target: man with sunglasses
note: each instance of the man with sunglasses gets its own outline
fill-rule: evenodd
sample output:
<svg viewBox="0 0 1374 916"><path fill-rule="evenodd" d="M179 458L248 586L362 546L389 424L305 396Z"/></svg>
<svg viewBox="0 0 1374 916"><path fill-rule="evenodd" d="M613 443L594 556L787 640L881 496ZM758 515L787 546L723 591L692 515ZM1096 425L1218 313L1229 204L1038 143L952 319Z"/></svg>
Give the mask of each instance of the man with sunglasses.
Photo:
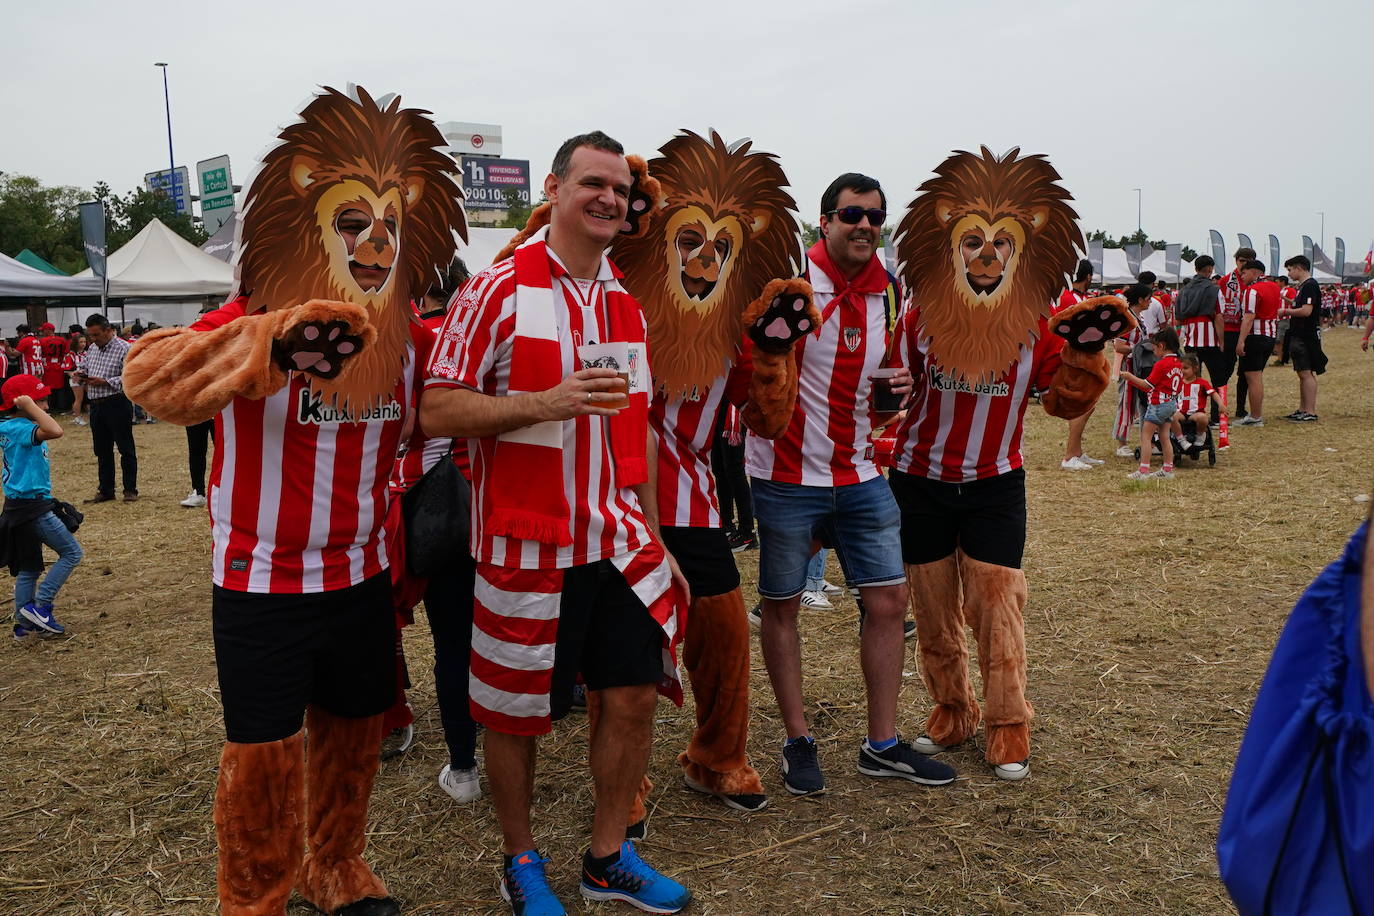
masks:
<svg viewBox="0 0 1374 916"><path fill-rule="evenodd" d="M898 509L886 482L873 462L871 393L874 372L886 363L897 297L895 280L876 258L886 211L886 199L876 179L850 172L833 181L821 200L820 239L807 253L809 278L822 322L817 334L806 336L794 346L800 387L788 431L774 441L749 435L745 463L751 479L760 544L758 589L762 600L761 647L787 736L781 766L786 789L797 796L823 792L825 783L804 713L798 613L810 559L820 539L835 547L850 586L859 588L867 614L861 632L860 659L867 692L867 736L857 751L859 772L876 777L899 777L930 786L953 782L955 770L920 754L898 738L896 720L903 659L904 615L908 596L900 546ZM905 396L912 388L911 373L904 371L890 381L894 391Z"/></svg>

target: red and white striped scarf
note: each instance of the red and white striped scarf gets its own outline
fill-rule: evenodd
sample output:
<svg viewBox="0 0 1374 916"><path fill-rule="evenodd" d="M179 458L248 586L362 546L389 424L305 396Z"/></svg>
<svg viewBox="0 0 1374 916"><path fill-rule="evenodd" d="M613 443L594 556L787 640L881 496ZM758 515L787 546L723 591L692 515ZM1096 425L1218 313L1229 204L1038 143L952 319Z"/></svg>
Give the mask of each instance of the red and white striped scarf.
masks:
<svg viewBox="0 0 1374 916"><path fill-rule="evenodd" d="M548 421L499 435L491 479L485 488L489 504L485 527L487 533L563 547L572 544L570 516L562 472L563 423L572 421ZM563 378L564 359L559 338L559 316L565 309L561 288L556 290L551 271L558 266L549 259L545 229L515 251L516 311L508 394L541 392L557 386ZM646 445L648 426L649 392L631 392L628 407L607 420L618 485L629 488L647 480ZM605 288L605 306L613 340L644 344L642 308L614 281Z"/></svg>
<svg viewBox="0 0 1374 916"><path fill-rule="evenodd" d="M563 569L517 569L478 563L475 587L469 683L469 708L474 721L505 734L538 736L551 730L551 691L564 576ZM687 605L686 597L673 582L664 551L656 541L642 549L610 560L663 632L663 662L658 691L681 707L684 698L675 652L685 630Z"/></svg>

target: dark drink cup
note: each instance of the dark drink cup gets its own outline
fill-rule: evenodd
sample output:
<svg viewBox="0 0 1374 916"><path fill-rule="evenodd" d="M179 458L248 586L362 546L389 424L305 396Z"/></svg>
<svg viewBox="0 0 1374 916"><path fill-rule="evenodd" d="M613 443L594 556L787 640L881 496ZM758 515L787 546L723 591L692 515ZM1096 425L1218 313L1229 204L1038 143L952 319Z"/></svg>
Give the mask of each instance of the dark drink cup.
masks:
<svg viewBox="0 0 1374 916"><path fill-rule="evenodd" d="M870 377L873 382L871 393L871 401L874 411L878 413L895 413L901 410L904 395L893 392L891 385L891 379L901 370L895 369L879 369L874 371Z"/></svg>

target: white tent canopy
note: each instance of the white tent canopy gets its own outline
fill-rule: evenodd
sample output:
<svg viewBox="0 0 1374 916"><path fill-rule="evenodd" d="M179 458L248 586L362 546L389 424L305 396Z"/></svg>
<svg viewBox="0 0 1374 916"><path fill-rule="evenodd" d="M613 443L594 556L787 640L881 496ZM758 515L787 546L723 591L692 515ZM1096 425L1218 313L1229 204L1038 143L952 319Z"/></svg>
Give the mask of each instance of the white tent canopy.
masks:
<svg viewBox="0 0 1374 916"><path fill-rule="evenodd" d="M21 298L46 299L68 297L100 297L100 286L98 279L91 277L82 278L53 275L32 268L0 252L0 298Z"/></svg>
<svg viewBox="0 0 1374 916"><path fill-rule="evenodd" d="M233 282L233 273L229 265L202 251L173 232L159 220L153 219L140 233L118 250L108 255L109 297L114 298L137 299L214 299L227 297ZM75 276L88 278L92 273L89 268Z"/></svg>

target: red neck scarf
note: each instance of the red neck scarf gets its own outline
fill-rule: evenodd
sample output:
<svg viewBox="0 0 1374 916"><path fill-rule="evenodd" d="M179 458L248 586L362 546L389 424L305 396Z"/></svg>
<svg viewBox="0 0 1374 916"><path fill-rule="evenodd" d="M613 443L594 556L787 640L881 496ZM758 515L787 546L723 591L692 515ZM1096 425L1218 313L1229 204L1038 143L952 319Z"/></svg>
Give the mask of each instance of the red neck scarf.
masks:
<svg viewBox="0 0 1374 916"><path fill-rule="evenodd" d="M888 283L887 274L876 255L870 259L859 273L850 280L833 264L823 239L817 241L807 252L808 257L830 280L835 291L834 299L825 308L822 317L822 325L841 303L847 301L862 313L864 306L864 296L884 292ZM819 325L816 330L818 336L820 332Z"/></svg>

